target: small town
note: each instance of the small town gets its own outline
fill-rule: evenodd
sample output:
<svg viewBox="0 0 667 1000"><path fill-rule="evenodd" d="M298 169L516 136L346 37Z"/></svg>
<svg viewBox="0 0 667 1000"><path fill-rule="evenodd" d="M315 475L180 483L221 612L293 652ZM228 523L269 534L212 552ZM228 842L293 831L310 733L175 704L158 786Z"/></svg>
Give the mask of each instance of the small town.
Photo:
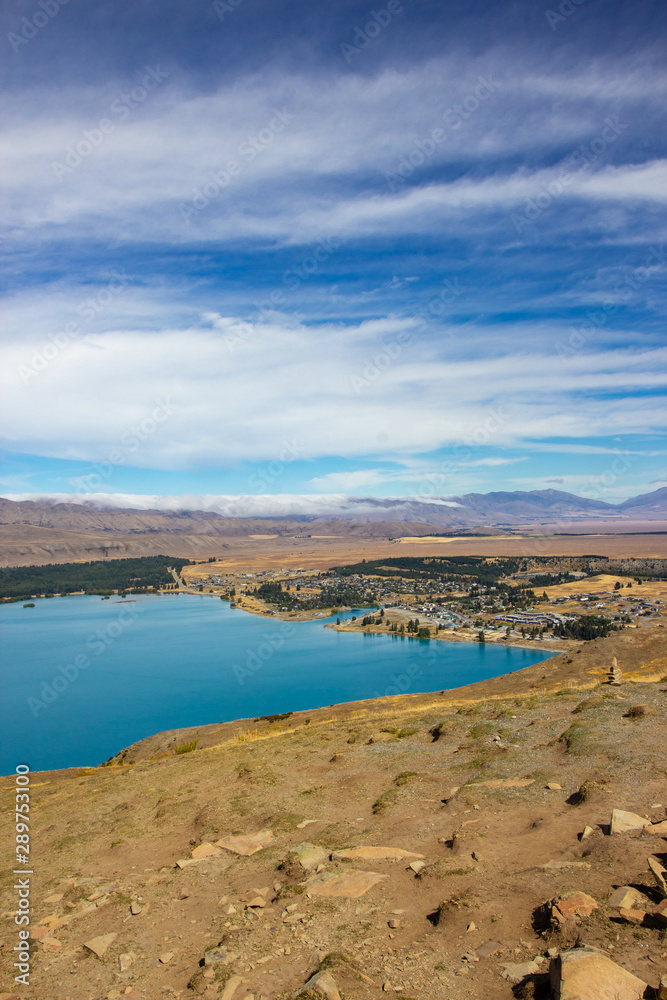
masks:
<svg viewBox="0 0 667 1000"><path fill-rule="evenodd" d="M650 567L644 567L645 577L630 576L636 567L613 564L614 573L571 571L566 574L547 562L534 571L515 571L504 577L503 570L512 570L519 560L513 559L504 567L501 560L494 560L495 584L473 579L474 572L482 579L487 575L488 561L478 560L477 570L466 565L464 574L444 575L396 576L376 575L370 565L367 572L349 572L350 567L339 567L323 572L296 567L250 573L225 573L218 566L205 563L186 566L173 586L226 599L239 610L290 620L308 620L359 611L331 626L340 630L409 635L419 638L505 643L544 642L547 646L598 638L626 628L663 627L667 622L667 581L657 578L667 575L667 560L653 560Z"/></svg>

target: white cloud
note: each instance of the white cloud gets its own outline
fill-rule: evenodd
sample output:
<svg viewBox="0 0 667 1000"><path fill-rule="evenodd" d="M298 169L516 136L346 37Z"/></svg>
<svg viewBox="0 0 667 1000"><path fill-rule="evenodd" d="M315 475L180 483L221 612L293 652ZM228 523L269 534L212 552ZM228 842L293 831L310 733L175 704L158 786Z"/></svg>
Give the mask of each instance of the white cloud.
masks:
<svg viewBox="0 0 667 1000"><path fill-rule="evenodd" d="M455 508L463 505L440 497L421 497L417 496L382 498L355 497L344 494L301 494L237 495L187 494L177 496L112 493L95 493L79 494L34 493L5 493L3 497L17 502L30 500L51 503L71 503L98 508L173 511L201 511L217 513L228 517L325 516L337 517L366 513L382 519L384 511L396 510L396 505L425 503Z"/></svg>
<svg viewBox="0 0 667 1000"><path fill-rule="evenodd" d="M363 488L373 488L394 478L385 471L368 469L346 472L333 472L311 479L309 485L324 492L330 490L348 492Z"/></svg>
<svg viewBox="0 0 667 1000"><path fill-rule="evenodd" d="M646 391L661 387L667 350L609 350L603 356L581 352L562 365L541 344L530 352L510 325L495 329L495 353L481 354L475 329L467 328L465 340L417 335L412 320L388 319L351 325L284 322L244 324L209 313L208 320L184 329L112 330L69 341L40 372L29 374L36 350L46 353L41 333L47 320L35 314L39 337L30 344L12 342L0 350L7 448L47 456L99 462L118 452L120 465L187 470L274 459L287 451L296 459L329 456L407 456L427 453L456 442L497 446L557 437L572 439L608 434L648 432L661 428L664 416ZM412 339L381 369L375 363L401 335ZM482 465L499 461L482 456ZM628 399L617 397L642 389Z"/></svg>
<svg viewBox="0 0 667 1000"><path fill-rule="evenodd" d="M113 100L83 90L66 93L61 104L53 95L29 94L30 116L24 98L8 108L4 178L7 222L32 230L67 231L68 237L105 232L126 240L128 234L172 241L266 238L282 242L307 242L331 233L348 235L431 230L447 218L507 209L540 193L557 176L558 168L527 167L480 178L464 177L391 193L384 179L440 126L447 136L424 161L425 167L469 164L491 166L505 157L533 162L538 150L571 149L600 135L610 111L610 92L623 108L623 79L630 81L626 104L639 98L659 108L665 85L661 77L653 90L630 66L606 73L528 75L501 49L479 58L436 60L403 72L384 71L374 78L364 76L247 78L204 96L182 92L178 80L168 80L123 122L112 112ZM596 201L665 201L665 163L609 167L606 153L598 158L592 170L579 173L564 196ZM65 163L66 147L75 147L104 117L112 122L114 130L59 181L52 164ZM188 223L179 209L233 160L239 165L228 186ZM446 119L447 110L475 91L481 75L492 81L493 91L466 119ZM285 118L283 127L263 142L260 135L275 118L276 108ZM256 154L244 152L249 138L260 136ZM558 88L560 105L553 109L553 88ZM42 105L43 115L35 117L34 108Z"/></svg>

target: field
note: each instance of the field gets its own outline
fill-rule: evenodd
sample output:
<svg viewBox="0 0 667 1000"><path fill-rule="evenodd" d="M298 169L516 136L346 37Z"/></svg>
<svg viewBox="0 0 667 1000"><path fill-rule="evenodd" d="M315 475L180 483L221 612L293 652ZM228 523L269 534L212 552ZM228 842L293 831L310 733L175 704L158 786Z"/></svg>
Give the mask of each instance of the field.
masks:
<svg viewBox="0 0 667 1000"><path fill-rule="evenodd" d="M225 543L223 552L209 540L210 555L216 555L216 565L225 572L293 568L320 570L335 565L378 559L388 554L424 556L424 541L412 539L314 538L288 538L266 537L261 539L230 539ZM519 555L583 555L591 553L619 557L646 556L667 557L667 534L618 535L619 534L565 536L547 535L503 536L475 538L428 539L428 550L434 554L506 556ZM207 575L210 568L203 564L197 567L187 567L188 579Z"/></svg>
<svg viewBox="0 0 667 1000"><path fill-rule="evenodd" d="M667 534L659 534L666 524L662 521L615 524L540 525L517 535L497 535L485 537L434 538L427 542L409 537L400 537L400 529L391 538L379 536L373 525L343 525L338 535L308 537L305 532L288 536L255 533L247 536L218 536L197 532L194 526L192 533L163 533L158 530L144 533L101 532L90 529L85 532L19 524L0 524L0 563L8 566L95 559L133 557L163 554L198 560L214 556L233 568L277 568L293 565L319 569L335 564L353 562L360 558L375 559L399 546L403 555L422 555L424 544L456 554L512 555L517 554L563 554L580 555L592 552L612 556L667 555ZM577 534L559 535L554 532L576 529Z"/></svg>

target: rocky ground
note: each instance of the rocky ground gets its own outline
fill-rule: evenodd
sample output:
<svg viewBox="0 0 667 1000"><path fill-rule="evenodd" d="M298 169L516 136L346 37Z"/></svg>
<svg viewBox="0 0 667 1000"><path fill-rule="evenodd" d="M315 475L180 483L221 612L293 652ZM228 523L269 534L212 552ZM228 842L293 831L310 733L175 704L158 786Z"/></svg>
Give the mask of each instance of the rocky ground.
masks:
<svg viewBox="0 0 667 1000"><path fill-rule="evenodd" d="M14 920L13 779L1 778L3 827L2 934L0 995L52 1000L102 1000L200 996L230 1000L291 997L310 983L306 996L367 1000L389 993L417 1000L548 998L558 978L588 977L588 993L566 986L552 996L610 999L655 996L667 966L664 868L667 860L667 727L667 638L649 631L616 634L515 674L453 692L391 698L253 722L230 723L159 735L127 749L106 767L32 775L31 986L15 989L13 963L18 934ZM614 654L624 675L618 688L603 683ZM579 943L598 949L591 953L571 949Z"/></svg>

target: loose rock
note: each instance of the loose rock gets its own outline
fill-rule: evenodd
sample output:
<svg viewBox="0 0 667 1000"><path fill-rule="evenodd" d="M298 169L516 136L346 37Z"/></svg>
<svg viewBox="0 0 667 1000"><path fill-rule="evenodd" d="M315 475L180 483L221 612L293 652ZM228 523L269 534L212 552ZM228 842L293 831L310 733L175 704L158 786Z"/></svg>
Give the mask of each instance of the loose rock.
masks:
<svg viewBox="0 0 667 1000"><path fill-rule="evenodd" d="M267 905L266 900L260 896L256 896L247 901L246 908L263 908Z"/></svg>
<svg viewBox="0 0 667 1000"><path fill-rule="evenodd" d="M641 1000L648 985L618 965L601 952L593 948L583 947L565 951L550 962L550 979L553 996L563 1000Z"/></svg>
<svg viewBox="0 0 667 1000"><path fill-rule="evenodd" d="M511 985L517 985L529 976L539 972L540 964L534 960L527 962L505 966L504 970L501 973L502 978L506 979Z"/></svg>
<svg viewBox="0 0 667 1000"><path fill-rule="evenodd" d="M198 860L204 858L221 854L222 852L220 848L211 843L202 843L192 851L191 857Z"/></svg>
<svg viewBox="0 0 667 1000"><path fill-rule="evenodd" d="M244 982L243 978L239 975L233 975L226 983L224 989L221 995L221 1000L230 1000L239 985Z"/></svg>
<svg viewBox="0 0 667 1000"><path fill-rule="evenodd" d="M309 871L315 870L320 864L328 860L328 853L324 848L305 842L298 845L294 850L294 852L303 868Z"/></svg>
<svg viewBox="0 0 667 1000"><path fill-rule="evenodd" d="M505 779L490 779L485 781L468 783L467 787L479 787L502 788L521 788L528 787L534 784L534 779L507 778Z"/></svg>
<svg viewBox="0 0 667 1000"><path fill-rule="evenodd" d="M492 956L502 949L502 945L500 942L490 940L475 949L475 954L481 959L487 958Z"/></svg>
<svg viewBox="0 0 667 1000"><path fill-rule="evenodd" d="M325 970L315 973L306 983L303 987L292 995L294 999L301 994L309 990L314 990L324 995L330 1000L341 1000L340 994L332 975L328 971Z"/></svg>
<svg viewBox="0 0 667 1000"><path fill-rule="evenodd" d="M273 831L269 829L263 829L255 834L249 835L230 836L216 841L215 845L237 854L245 856L249 856L261 850L273 841Z"/></svg>
<svg viewBox="0 0 667 1000"><path fill-rule="evenodd" d="M612 813L610 831L612 835L630 832L638 830L642 830L646 827L651 825L650 820L635 813L630 812L618 809L613 809Z"/></svg>
<svg viewBox="0 0 667 1000"><path fill-rule="evenodd" d="M349 874L323 873L308 880L305 884L312 894L331 897L356 898L362 895L385 878L387 876L372 872L357 871Z"/></svg>
<svg viewBox="0 0 667 1000"><path fill-rule="evenodd" d="M631 908L621 907L619 911L620 916L625 920L630 923L640 926L645 922L647 916L646 911Z"/></svg>
<svg viewBox="0 0 667 1000"><path fill-rule="evenodd" d="M237 959L238 954L231 951L227 948L223 946L216 946L205 951L204 958L205 966L222 965L230 964Z"/></svg>
<svg viewBox="0 0 667 1000"><path fill-rule="evenodd" d="M661 822L649 825L644 828L644 833L658 835L667 837L667 820Z"/></svg>
<svg viewBox="0 0 667 1000"><path fill-rule="evenodd" d="M62 950L62 944L57 938L47 935L42 938L41 943L45 951L50 952L56 952Z"/></svg>
<svg viewBox="0 0 667 1000"><path fill-rule="evenodd" d="M655 856L650 856L648 859L648 864L658 888L664 897L667 897L667 870Z"/></svg>
<svg viewBox="0 0 667 1000"><path fill-rule="evenodd" d="M558 898L552 905L552 916L555 921L561 924L569 922L579 923L583 919L587 918L598 908L598 904L593 897L580 891L575 891L565 894Z"/></svg>
<svg viewBox="0 0 667 1000"><path fill-rule="evenodd" d="M630 886L622 886L615 890L612 894L609 900L609 905L621 908L638 908L647 902L647 898L641 892Z"/></svg>
<svg viewBox="0 0 667 1000"><path fill-rule="evenodd" d="M651 912L651 917L659 924L663 927L667 927L667 899L665 899L656 907Z"/></svg>
<svg viewBox="0 0 667 1000"><path fill-rule="evenodd" d="M83 947L91 952L101 959L118 935L115 933L108 933L93 938L83 943Z"/></svg>
<svg viewBox="0 0 667 1000"><path fill-rule="evenodd" d="M135 957L134 953L124 953L119 956L119 969L121 973L128 971L131 966L133 962Z"/></svg>
<svg viewBox="0 0 667 1000"><path fill-rule="evenodd" d="M395 860L411 858L412 859L423 859L424 855L402 849L395 847L373 846L365 846L357 848L332 852L333 859L341 859L352 860L356 859L365 860L379 860L388 859Z"/></svg>

